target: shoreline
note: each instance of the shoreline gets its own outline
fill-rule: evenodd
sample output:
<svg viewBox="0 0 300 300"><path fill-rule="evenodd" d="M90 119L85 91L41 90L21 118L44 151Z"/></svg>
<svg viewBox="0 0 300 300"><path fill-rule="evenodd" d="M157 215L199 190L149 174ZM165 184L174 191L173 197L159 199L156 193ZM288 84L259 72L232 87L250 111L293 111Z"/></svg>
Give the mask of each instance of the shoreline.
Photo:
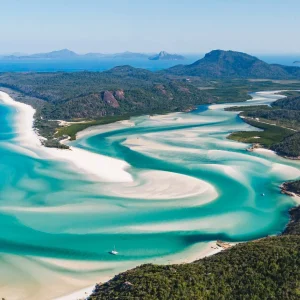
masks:
<svg viewBox="0 0 300 300"><path fill-rule="evenodd" d="M33 126L34 120L35 109L29 105L13 100L7 93L0 91L0 102L17 110L14 125L16 129L16 136L13 140L18 142L21 150L27 149L32 150L35 155L41 159L47 159L59 161L65 161L69 162L68 167L80 173L85 173L91 180L95 180L107 182L130 182L133 180L131 175L126 171L130 166L124 161L98 154L89 151L74 147L68 149L50 148L43 146L41 140L43 137L39 136Z"/></svg>
<svg viewBox="0 0 300 300"><path fill-rule="evenodd" d="M235 244L230 243L218 241L213 241L208 243L203 249L197 252L195 249L200 247L197 243L186 250L176 254L171 254L165 257L159 257L154 260L150 260L137 265L129 269L138 267L143 264L148 264L148 263L160 265L183 264L188 264L201 259L214 255L223 251L224 251ZM93 285L58 297L53 300L85 300L91 295L98 285L101 285L111 280L121 272L108 277L98 277L97 283ZM178 257L179 256L185 256L183 257ZM179 258L172 258L173 257L177 257Z"/></svg>
<svg viewBox="0 0 300 300"><path fill-rule="evenodd" d="M126 162L74 147L67 149L49 148L44 146L40 139L43 139L33 127L34 119L35 109L29 105L16 101L4 92L0 91L0 103L16 109L15 121L13 125L16 130L16 136L12 141L16 141L23 153L27 155L24 151L26 148L29 156L35 155L38 159L45 159L69 162L68 167L79 172L85 173L93 180L99 180L111 182L129 182L133 181L132 177L126 170L129 166ZM187 250L189 252L188 256L185 249L183 252L173 255L169 255L169 260L168 264L173 263L188 263L217 253L223 250L222 247L217 247L217 240L209 243L198 251L194 251L194 249L200 247L196 244L193 248ZM90 295L95 286L94 285L54 298L57 300L65 300L84 299ZM99 131L98 125L84 130L80 132L80 136L89 135ZM122 125L133 126L130 120L116 122ZM103 282L110 280L115 274L109 278L103 278ZM157 258L157 260L165 261L165 258ZM98 165L102 167L100 173ZM70 139L66 139L60 142L64 142ZM182 256L181 258L175 257Z"/></svg>
<svg viewBox="0 0 300 300"><path fill-rule="evenodd" d="M0 91L0 101L9 106L15 107L17 111L16 116L19 122L15 122L18 130L16 140L23 146L32 149L42 155L41 159L51 159L70 162L72 168L89 175L92 179L113 182L128 182L132 181L132 176L125 170L130 167L126 162L108 157L85 150L74 147L70 147L70 149L47 148L41 144L40 137L33 127L34 118L33 118L35 111L31 106L14 100L6 93ZM177 262L168 262L168 264L173 263L189 263L202 258L218 253L224 249L217 247L217 241L208 243L206 248L199 252L191 251L194 255L189 255L182 260L178 259ZM73 300L73 297L87 297L86 293L90 293L95 286L90 286L62 297L56 298L58 300ZM98 132L99 130L96 125L95 127L86 129L80 132L80 137ZM103 171L99 172L99 171L98 163L101 167ZM129 120L127 126L132 126ZM117 178L116 173L120 175ZM120 121L116 123L124 122L125 121Z"/></svg>
<svg viewBox="0 0 300 300"><path fill-rule="evenodd" d="M296 199L294 200L300 204L300 194L297 193L289 189L288 184L294 181L287 181L285 182L280 185L281 193L284 194L285 194L294 198Z"/></svg>

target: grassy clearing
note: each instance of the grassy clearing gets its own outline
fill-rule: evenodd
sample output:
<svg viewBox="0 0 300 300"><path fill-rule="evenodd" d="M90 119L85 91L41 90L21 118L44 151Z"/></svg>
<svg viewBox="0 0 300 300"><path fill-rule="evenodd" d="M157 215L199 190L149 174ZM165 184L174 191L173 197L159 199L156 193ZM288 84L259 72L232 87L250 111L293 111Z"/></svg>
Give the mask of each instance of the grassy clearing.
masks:
<svg viewBox="0 0 300 300"><path fill-rule="evenodd" d="M125 116L112 116L104 117L98 120L94 120L82 123L74 124L65 127L61 127L57 129L57 133L54 135L58 138L61 137L65 135L70 136L71 141L72 140L76 140L76 135L78 132L83 130L91 126L103 125L123 120L129 119L131 117L127 115L123 115Z"/></svg>
<svg viewBox="0 0 300 300"><path fill-rule="evenodd" d="M255 106L236 106L225 108L225 111L241 111L246 112L251 111L255 111L259 109L260 110L272 110L273 108L267 105L257 105Z"/></svg>
<svg viewBox="0 0 300 300"><path fill-rule="evenodd" d="M237 141L247 143L258 143L262 145L267 148L270 148L274 144L281 142L285 138L290 135L296 133L292 130L284 128L274 125L263 123L259 121L244 118L244 121L253 126L263 130L264 131L243 131L235 132L229 135L228 138Z"/></svg>

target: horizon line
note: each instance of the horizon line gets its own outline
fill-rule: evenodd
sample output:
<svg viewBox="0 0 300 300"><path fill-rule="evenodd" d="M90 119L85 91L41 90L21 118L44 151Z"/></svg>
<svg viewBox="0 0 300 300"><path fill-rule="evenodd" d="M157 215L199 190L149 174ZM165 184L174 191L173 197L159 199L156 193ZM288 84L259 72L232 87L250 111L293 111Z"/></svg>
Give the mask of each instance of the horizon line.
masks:
<svg viewBox="0 0 300 300"><path fill-rule="evenodd" d="M0 53L1 56L25 56L37 54L51 53L51 52L67 50L76 54L81 55L89 54L91 53L107 55L120 54L126 53L126 52L130 53L143 54L147 55L156 54L161 52L164 51L171 54L175 54L196 55L204 55L212 51L216 50L229 51L240 52L253 55L281 55L285 56L292 55L300 55L300 51L299 53L293 52L256 52L240 50L227 49L215 48L211 50L207 51L191 52L185 52L187 51L182 52L162 50L149 52L146 52L134 50L129 50L110 52L92 51L84 52L68 49L70 48L62 48L58 49L41 51L30 52L26 53L26 52L22 53L22 51L15 51L3 53ZM19 52L19 55L15 55L18 54Z"/></svg>

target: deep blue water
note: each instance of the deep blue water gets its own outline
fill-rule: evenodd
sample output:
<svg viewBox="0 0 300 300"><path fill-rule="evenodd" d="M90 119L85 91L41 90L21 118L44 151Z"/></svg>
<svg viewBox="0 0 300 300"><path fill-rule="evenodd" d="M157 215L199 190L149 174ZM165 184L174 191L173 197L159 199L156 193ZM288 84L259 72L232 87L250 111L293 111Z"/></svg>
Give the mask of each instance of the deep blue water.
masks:
<svg viewBox="0 0 300 300"><path fill-rule="evenodd" d="M58 60L35 59L27 60L4 60L0 58L0 72L45 72L66 71L71 72L88 70L86 71L102 71L110 69L116 66L125 65L130 65L134 67L142 68L154 71L171 67L180 64L190 64L203 57L203 54L186 55L186 59L182 61L153 61L146 59L134 59L104 58L94 59ZM258 57L268 63L273 63L294 66L293 62L300 59L300 53L299 56L295 55L259 55Z"/></svg>
<svg viewBox="0 0 300 300"><path fill-rule="evenodd" d="M190 64L201 58L203 56L192 55L194 56L187 56L185 60L181 61L165 61L161 60L157 61L153 61L146 59L117 59L109 58L93 59L91 60L87 59L65 60L48 60L44 59L39 60L35 59L29 60L0 60L0 72L44 72L67 71L71 72L78 71L102 71L110 69L117 66L124 65L128 65L139 68L142 68L154 71L163 69L171 67L180 64Z"/></svg>

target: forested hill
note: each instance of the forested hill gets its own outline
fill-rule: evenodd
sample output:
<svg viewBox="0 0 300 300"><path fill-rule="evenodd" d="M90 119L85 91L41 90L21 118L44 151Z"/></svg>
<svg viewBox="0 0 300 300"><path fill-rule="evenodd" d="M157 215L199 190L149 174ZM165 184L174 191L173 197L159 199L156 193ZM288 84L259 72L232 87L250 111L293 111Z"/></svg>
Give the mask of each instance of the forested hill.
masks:
<svg viewBox="0 0 300 300"><path fill-rule="evenodd" d="M164 71L165 73L170 74L184 76L196 76L210 78L253 78L284 79L300 79L300 67L291 67L275 64L269 64L255 57L242 52L218 50L213 50L205 55L205 57L189 65L178 65L170 68Z"/></svg>
<svg viewBox="0 0 300 300"><path fill-rule="evenodd" d="M206 103L213 101L211 96L192 85L185 82L175 81L160 75L143 69L139 69L128 66L121 66L105 72L45 73L6 73L0 74L0 86L7 87L20 92L25 95L38 98L45 102L41 110L41 116L45 119L63 119L86 118L93 119L105 116L119 115L141 113L153 113L163 111L169 111L183 110L191 106Z"/></svg>
<svg viewBox="0 0 300 300"><path fill-rule="evenodd" d="M272 104L273 107L278 108L284 109L288 110L299 111L299 115L300 113L300 93L299 96L291 96L286 98L280 99L276 101Z"/></svg>
<svg viewBox="0 0 300 300"><path fill-rule="evenodd" d="M146 300L170 300L192 300L234 300L241 299L245 300L264 299L285 299L294 300L299 299L300 293L299 281L300 277L300 235L288 235L277 237L271 237L238 245L228 250L204 259L187 264L173 265L144 265L120 274L105 284L96 286L94 293L87 299L92 300L108 300L112 299L127 300L141 299Z"/></svg>

